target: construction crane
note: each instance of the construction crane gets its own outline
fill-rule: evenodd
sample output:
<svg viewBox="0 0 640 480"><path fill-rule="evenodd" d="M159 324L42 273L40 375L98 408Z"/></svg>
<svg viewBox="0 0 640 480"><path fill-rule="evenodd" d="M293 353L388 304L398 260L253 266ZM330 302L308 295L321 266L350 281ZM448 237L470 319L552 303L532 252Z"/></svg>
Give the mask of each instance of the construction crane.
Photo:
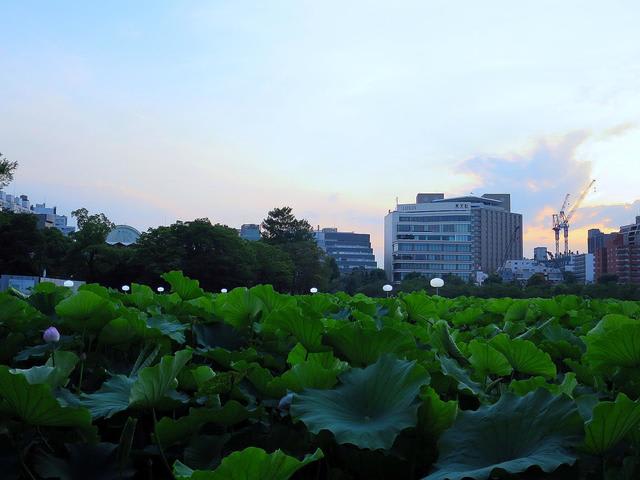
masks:
<svg viewBox="0 0 640 480"><path fill-rule="evenodd" d="M552 215L553 226L552 226L555 236L555 243L556 257L559 257L560 253L559 244L560 231L563 230L564 244L564 255L569 255L569 228L571 220L596 181L597 180L592 180L586 188L582 192L567 214L566 212L569 202L569 194L565 195L565 200L559 213Z"/></svg>
<svg viewBox="0 0 640 480"><path fill-rule="evenodd" d="M565 198L559 213L552 215L553 228L555 239L555 248L556 256L559 256L559 252L560 232L562 229L562 223L565 216L565 211L568 205L570 194L566 194Z"/></svg>

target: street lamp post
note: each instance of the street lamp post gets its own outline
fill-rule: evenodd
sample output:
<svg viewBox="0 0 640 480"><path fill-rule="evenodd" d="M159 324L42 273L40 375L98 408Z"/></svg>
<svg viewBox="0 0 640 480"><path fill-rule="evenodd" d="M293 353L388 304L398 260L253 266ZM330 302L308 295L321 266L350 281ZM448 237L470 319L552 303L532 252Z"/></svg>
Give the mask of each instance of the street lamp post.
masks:
<svg viewBox="0 0 640 480"><path fill-rule="evenodd" d="M121 289L125 294L129 292L130 288L128 285L123 285L121 288Z"/></svg>
<svg viewBox="0 0 640 480"><path fill-rule="evenodd" d="M443 287L444 285L444 280L441 278L432 278L430 282L431 287L436 288L436 295L439 295L439 288Z"/></svg>
<svg viewBox="0 0 640 480"><path fill-rule="evenodd" d="M309 288L311 289L309 290L311 294L315 294L318 293L318 288L314 287L311 287L313 288Z"/></svg>
<svg viewBox="0 0 640 480"><path fill-rule="evenodd" d="M165 290L164 287L160 286L158 287L157 288L157 292L160 294L162 294L164 291Z"/></svg>
<svg viewBox="0 0 640 480"><path fill-rule="evenodd" d="M386 294L387 297L389 297L391 291L392 293L393 289L393 286L389 284L384 284L386 285L383 285L382 289Z"/></svg>

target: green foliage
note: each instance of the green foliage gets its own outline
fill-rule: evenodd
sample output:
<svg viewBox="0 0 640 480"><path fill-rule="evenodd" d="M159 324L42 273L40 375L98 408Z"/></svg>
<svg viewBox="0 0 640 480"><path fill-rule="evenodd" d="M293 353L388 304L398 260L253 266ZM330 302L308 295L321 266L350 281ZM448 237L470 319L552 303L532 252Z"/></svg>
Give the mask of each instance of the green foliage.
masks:
<svg viewBox="0 0 640 480"><path fill-rule="evenodd" d="M172 467L177 478L290 478L318 447L325 453L322 460L294 474L298 478L429 478L562 478L585 480L600 478L635 478L640 470L635 459L640 441L640 376L636 349L640 310L639 302L590 299L572 295L535 299L458 297L453 299L416 292L375 299L359 294L282 295L267 285L231 289L228 293L208 293L205 285L176 269L163 277L169 293L161 295L148 286L133 283L129 295L97 284L85 284L76 292L42 282L29 298L0 293L0 443L5 451L0 460L19 477L102 478L166 478ZM62 332L59 343L44 344L43 331L53 325ZM210 224L204 222L176 230L208 235ZM468 288L467 284L452 282L454 288ZM286 245L267 245L274 250Z"/></svg>
<svg viewBox="0 0 640 480"><path fill-rule="evenodd" d="M221 465L214 471L194 471L180 462L175 463L173 472L177 480L287 480L297 471L307 465L323 458L323 452L318 449L312 454L305 456L301 461L289 456L278 450L270 454L259 448L250 447L241 451L233 453L223 459Z"/></svg>
<svg viewBox="0 0 640 480"><path fill-rule="evenodd" d="M364 369L353 369L340 377L341 385L333 390L324 390L310 389L294 396L291 411L292 415L304 422L308 429L315 433L325 430L331 431L339 444L349 443L365 449L390 449L397 435L404 429L415 426L417 422L418 396L421 386L429 383L429 378L425 371L411 362L396 360L389 356L384 356L376 363Z"/></svg>
<svg viewBox="0 0 640 480"><path fill-rule="evenodd" d="M519 473L535 466L546 472L553 472L561 465L574 463L578 456L569 449L579 441L582 422L575 405L565 397L555 397L545 390L538 390L520 398L510 394L503 394L497 403L482 407L476 411L461 411L454 425L441 436L438 446L440 453L435 472L428 476L427 480L461 480L465 478L486 479L499 472Z"/></svg>

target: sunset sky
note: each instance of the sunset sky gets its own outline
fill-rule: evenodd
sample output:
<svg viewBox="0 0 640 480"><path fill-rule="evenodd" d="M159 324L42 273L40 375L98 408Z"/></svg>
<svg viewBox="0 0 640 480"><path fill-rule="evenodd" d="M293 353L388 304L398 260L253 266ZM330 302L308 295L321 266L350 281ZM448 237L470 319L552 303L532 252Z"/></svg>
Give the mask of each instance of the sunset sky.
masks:
<svg viewBox="0 0 640 480"><path fill-rule="evenodd" d="M371 234L378 261L382 263L383 216L396 202L412 202L417 192L444 192L449 195L511 192L513 209L525 215L525 255L531 256L534 245L552 246L551 213L559 208L566 192L575 198L592 177L598 181L572 224L571 249L586 251L586 229L596 226L610 231L633 221L640 211L640 4L636 1L315 1L161 1L57 2L24 0L0 4L0 152L21 165L7 193L29 194L31 201L57 205L63 214L83 206L140 229L201 217L232 226L259 222L271 207L289 205L312 224Z"/></svg>

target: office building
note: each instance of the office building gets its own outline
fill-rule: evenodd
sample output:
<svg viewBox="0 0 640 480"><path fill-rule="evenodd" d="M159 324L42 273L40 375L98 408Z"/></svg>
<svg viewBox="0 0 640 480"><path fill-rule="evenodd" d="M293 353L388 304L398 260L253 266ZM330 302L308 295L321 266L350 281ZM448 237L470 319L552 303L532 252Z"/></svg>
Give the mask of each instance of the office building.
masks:
<svg viewBox="0 0 640 480"><path fill-rule="evenodd" d="M522 214L511 213L510 194L486 194L482 196L469 196L446 198L443 193L418 193L415 203L397 205L395 210L388 213L385 218L385 255L384 264L389 280L399 282L409 273L418 272L427 277L433 277L454 274L466 280L475 280L477 272L493 273L509 259L517 260L522 259Z"/></svg>
<svg viewBox="0 0 640 480"><path fill-rule="evenodd" d="M369 234L346 232L340 232L335 228L325 228L314 231L314 237L319 247L328 255L335 259L341 274L348 274L355 268L376 269L377 265L371 245Z"/></svg>
<svg viewBox="0 0 640 480"><path fill-rule="evenodd" d="M240 229L239 232L240 237L246 240L253 241L257 241L261 239L260 225L256 224L243 224Z"/></svg>
<svg viewBox="0 0 640 480"><path fill-rule="evenodd" d="M620 227L619 231L606 235L604 247L596 251L595 257L596 269L596 277L599 278L604 275L615 275L620 283L633 283L640 284L640 216L636 216L636 223Z"/></svg>

